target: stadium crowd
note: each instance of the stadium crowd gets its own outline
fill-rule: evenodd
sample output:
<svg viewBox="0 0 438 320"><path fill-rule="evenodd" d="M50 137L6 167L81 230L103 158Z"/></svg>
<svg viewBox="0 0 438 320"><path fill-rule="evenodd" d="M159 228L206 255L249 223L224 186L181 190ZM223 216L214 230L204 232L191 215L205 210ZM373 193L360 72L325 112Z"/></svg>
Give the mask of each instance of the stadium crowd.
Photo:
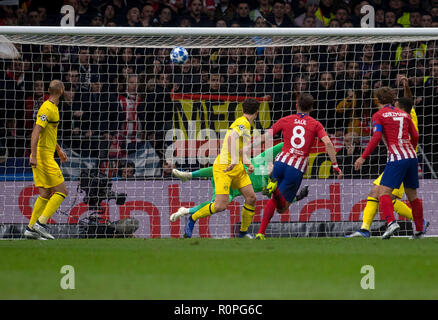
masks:
<svg viewBox="0 0 438 320"><path fill-rule="evenodd" d="M139 150L154 150L160 158L160 175L169 175L174 165L166 162L164 154L166 147L165 134L172 126L174 102L170 93L215 93L229 95L269 97L273 120L290 113L300 92L310 92L317 102L311 115L321 121L333 138L339 138L339 164L345 167L346 176L353 176L352 161L360 152L363 143L370 134L370 119L376 108L373 92L376 88L388 85L398 90L400 97L406 93L406 78L413 96L419 118L421 141L425 156L432 166L426 171L438 171L437 112L432 112L437 101L438 65L435 41L423 42L346 45L243 48L203 48L190 50L190 60L182 66L173 65L169 59L170 49L38 45L16 44L20 59L0 59L0 111L5 119L0 125L0 144L9 157L27 157L29 153L29 138L37 109L47 96L47 83L54 78L63 80L66 89L60 108L61 115L60 136L63 145L85 158L98 158L101 168L114 168L113 172L136 172L117 167L120 159L127 159ZM369 4L376 9L375 22L377 27L438 27L438 1L400 0L351 1L333 0L245 0L241 1L219 0L148 0L113 0L108 1L73 0L45 2L47 1L20 1L20 6L0 6L0 25L47 26L59 25L61 17L59 13L63 3L75 7L75 26L108 26L145 27L168 26L191 27L360 27L360 7ZM376 176L387 159L376 155L386 153L377 150L370 166L364 168L361 177Z"/></svg>

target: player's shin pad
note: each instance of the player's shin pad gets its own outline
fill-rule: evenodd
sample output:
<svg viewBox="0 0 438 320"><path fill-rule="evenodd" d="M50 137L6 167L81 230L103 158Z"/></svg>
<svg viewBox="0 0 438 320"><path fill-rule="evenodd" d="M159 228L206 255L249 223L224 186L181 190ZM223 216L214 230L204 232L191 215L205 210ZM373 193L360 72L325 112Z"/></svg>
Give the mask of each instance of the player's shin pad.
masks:
<svg viewBox="0 0 438 320"><path fill-rule="evenodd" d="M245 203L242 210L242 220L240 230L242 232L246 232L248 229L252 221L253 217L255 213L255 207L253 206L251 206Z"/></svg>
<svg viewBox="0 0 438 320"><path fill-rule="evenodd" d="M28 225L31 230L38 219L42 214L49 200L49 199L42 198L41 196L38 196L37 200L35 202L33 209L31 218Z"/></svg>
<svg viewBox="0 0 438 320"><path fill-rule="evenodd" d="M59 192L55 192L51 197L48 202L42 214L39 218L38 221L43 224L46 224L50 217L54 214L66 197L66 195L62 193Z"/></svg>
<svg viewBox="0 0 438 320"><path fill-rule="evenodd" d="M192 219L195 221L199 220L198 219L206 217L216 213L215 208L215 204L213 203L207 203L207 204L192 215Z"/></svg>
<svg viewBox="0 0 438 320"><path fill-rule="evenodd" d="M361 228L362 229L366 230L370 230L370 227L377 212L379 207L379 203L378 199L372 197L368 197L366 205L364 209L363 220L362 218L363 222Z"/></svg>

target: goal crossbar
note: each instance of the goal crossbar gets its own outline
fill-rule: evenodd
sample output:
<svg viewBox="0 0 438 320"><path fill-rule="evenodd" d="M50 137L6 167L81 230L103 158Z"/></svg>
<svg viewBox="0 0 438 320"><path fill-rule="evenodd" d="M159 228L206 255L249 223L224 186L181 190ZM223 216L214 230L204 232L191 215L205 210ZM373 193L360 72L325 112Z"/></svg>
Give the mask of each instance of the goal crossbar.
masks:
<svg viewBox="0 0 438 320"><path fill-rule="evenodd" d="M211 39L213 46L228 47L245 47L270 46L325 45L347 43L354 44L414 41L425 41L438 39L438 32L436 28L324 28L317 29L313 28L208 28L138 27L134 28L130 27L37 27L8 26L0 28L0 35L4 36L10 41L16 43L42 43L70 45L115 46L146 47L158 48L173 47L177 44L190 48L201 47L200 39L204 39L203 43ZM235 42L236 37L239 38L239 43Z"/></svg>

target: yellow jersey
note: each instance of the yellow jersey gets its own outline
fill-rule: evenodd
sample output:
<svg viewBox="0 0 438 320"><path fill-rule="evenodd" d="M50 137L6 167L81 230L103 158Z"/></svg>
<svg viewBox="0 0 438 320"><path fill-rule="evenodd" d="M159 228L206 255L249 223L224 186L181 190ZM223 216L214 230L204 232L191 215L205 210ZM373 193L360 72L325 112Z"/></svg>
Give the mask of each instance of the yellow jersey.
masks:
<svg viewBox="0 0 438 320"><path fill-rule="evenodd" d="M43 127L38 142L37 149L37 153L44 152L49 152L53 154L55 153L57 142L57 129L59 121L59 111L57 106L53 103L48 100L46 100L41 106L38 111L36 119L36 124Z"/></svg>
<svg viewBox="0 0 438 320"><path fill-rule="evenodd" d="M241 153L244 146L250 143L251 133L251 125L246 117L242 116L235 120L228 129L223 142L220 153L216 159L214 164L229 165L231 162L231 155L228 150L228 138L231 132L235 131L239 136L239 142L237 146L235 151L238 157L238 162L242 163Z"/></svg>
<svg viewBox="0 0 438 320"><path fill-rule="evenodd" d="M414 108L413 106L411 109L410 115L416 129L419 134L418 124L418 120L415 109ZM418 148L418 144L416 150L416 152Z"/></svg>

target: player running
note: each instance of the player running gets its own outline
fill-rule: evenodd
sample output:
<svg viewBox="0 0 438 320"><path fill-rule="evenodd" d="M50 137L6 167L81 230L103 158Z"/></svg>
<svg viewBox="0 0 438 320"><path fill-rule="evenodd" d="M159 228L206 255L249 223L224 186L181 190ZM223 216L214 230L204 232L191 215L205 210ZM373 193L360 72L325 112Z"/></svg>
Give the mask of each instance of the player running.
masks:
<svg viewBox="0 0 438 320"><path fill-rule="evenodd" d="M57 129L59 121L59 113L58 108L59 100L64 92L64 86L62 82L58 80L51 81L48 89L50 96L41 106L38 111L36 119L36 123L32 132L31 141L31 150L30 163L32 167L35 186L39 188L39 196L35 202L30 221L24 233L25 238L45 240L48 239L55 239L50 233L47 226L47 222L59 207L68 194L62 173L54 158L55 150L63 163L67 160L67 156L57 143Z"/></svg>
<svg viewBox="0 0 438 320"><path fill-rule="evenodd" d="M353 233L347 236L348 238L361 237L370 238L370 228L375 216L378 211L378 187L380 184L383 173L373 182L374 185L369 194L367 200L363 215L361 228ZM400 75L399 79L403 84L404 96L395 102L395 107L409 113L416 129L418 133L418 120L412 100L413 96L409 86L409 82L405 75ZM395 212L413 221L412 210L405 203L400 200L405 192L403 182L398 189L394 189L391 195ZM423 224L424 233L426 233L429 223L424 219Z"/></svg>
<svg viewBox="0 0 438 320"><path fill-rule="evenodd" d="M324 144L338 178L342 178L342 172L336 161L336 153L333 145L330 139L327 135L321 123L310 116L309 114L313 109L314 100L311 94L304 93L299 97L297 105L297 114L284 117L277 121L259 140L253 143L254 147L268 139L272 139L277 133L282 132L284 144L282 150L275 159L272 176L277 182L277 187L273 193L273 197L268 201L264 208L262 222L259 230L256 239L265 239L265 231L276 209L281 213L287 209L293 201L298 190L301 184L303 175L307 168L309 152L316 136L324 143Z"/></svg>
<svg viewBox="0 0 438 320"><path fill-rule="evenodd" d="M387 222L387 229L381 239L389 239L400 227L394 217L394 206L392 202L391 195L394 189L400 188L401 183L404 182L405 192L411 204L412 208L413 219L416 227L416 233L410 238L415 239L424 237L423 220L423 207L421 199L418 198L416 189L419 187L418 172L418 162L416 151L419 136L414 124L409 114L402 110L393 106L395 95L393 90L388 87L381 87L376 92L379 111L372 116L373 135L361 157L357 159L354 165L356 170L360 170L367 157L374 151L383 135L388 151L388 160L379 185L378 190L379 209L384 215Z"/></svg>
<svg viewBox="0 0 438 320"><path fill-rule="evenodd" d="M242 220L239 235L239 237L253 237L247 232L255 212L256 196L248 174L254 173L254 167L251 163L246 152L243 152L243 147L250 143L251 133L251 126L257 117L260 103L254 99L248 99L243 102L243 116L235 120L229 128L225 136L220 153L213 164L213 176L215 183L215 191L216 197L214 203L207 203L192 215L188 216L184 236L186 238L191 238L195 223L197 220L225 210L228 206L230 188L234 189L238 189L245 199L242 211ZM247 170L243 167L245 163Z"/></svg>
<svg viewBox="0 0 438 320"><path fill-rule="evenodd" d="M266 150L255 158L250 160L254 167L254 172L249 175L255 193L262 192L269 183L272 170L272 161L268 161L276 156L281 150L283 146L283 142L282 142ZM213 186L213 196L211 201L204 202L194 207L190 208L181 207L177 211L170 216L170 221L174 222L183 216L196 213L201 208L210 202L214 202L216 195L214 194L215 184L213 177L213 167L209 167L191 172L183 172L173 168L172 175L180 179L184 182L193 178L205 177L210 178ZM298 192L293 202L298 201L308 196L308 187L306 186ZM241 195L240 190L230 188L229 197L229 203L235 198Z"/></svg>

